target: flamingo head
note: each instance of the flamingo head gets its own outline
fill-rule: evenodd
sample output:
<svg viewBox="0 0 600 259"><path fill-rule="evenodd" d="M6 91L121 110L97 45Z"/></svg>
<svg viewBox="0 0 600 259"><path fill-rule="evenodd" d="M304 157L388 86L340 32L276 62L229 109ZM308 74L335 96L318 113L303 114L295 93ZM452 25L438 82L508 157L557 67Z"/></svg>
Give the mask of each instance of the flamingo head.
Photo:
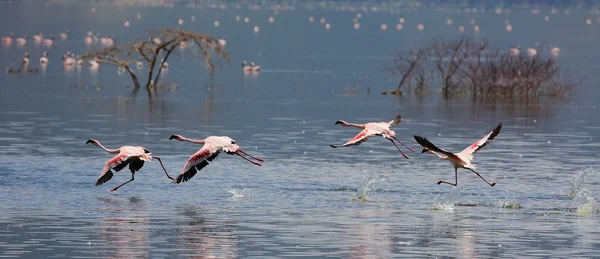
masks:
<svg viewBox="0 0 600 259"><path fill-rule="evenodd" d="M173 134L169 139L170 140L174 139L180 141L184 140L183 139L183 138L182 136L177 134Z"/></svg>
<svg viewBox="0 0 600 259"><path fill-rule="evenodd" d="M429 149L425 148L424 147L421 153L428 153L429 151Z"/></svg>
<svg viewBox="0 0 600 259"><path fill-rule="evenodd" d="M250 63L251 66L255 66L255 63L253 62Z"/></svg>
<svg viewBox="0 0 600 259"><path fill-rule="evenodd" d="M152 153L150 151L144 148L145 149L143 149L145 153Z"/></svg>
<svg viewBox="0 0 600 259"><path fill-rule="evenodd" d="M25 57L28 58L29 58L29 53L27 52L25 52Z"/></svg>
<svg viewBox="0 0 600 259"><path fill-rule="evenodd" d="M89 139L86 143L86 144L90 144L91 143L93 145L98 146L99 144L99 142L98 141L93 139Z"/></svg>
<svg viewBox="0 0 600 259"><path fill-rule="evenodd" d="M244 68L247 64L247 62L245 59L242 63L242 65Z"/></svg>
<svg viewBox="0 0 600 259"><path fill-rule="evenodd" d="M347 122L343 120L340 120L336 121L335 125L342 124L343 125L347 124Z"/></svg>

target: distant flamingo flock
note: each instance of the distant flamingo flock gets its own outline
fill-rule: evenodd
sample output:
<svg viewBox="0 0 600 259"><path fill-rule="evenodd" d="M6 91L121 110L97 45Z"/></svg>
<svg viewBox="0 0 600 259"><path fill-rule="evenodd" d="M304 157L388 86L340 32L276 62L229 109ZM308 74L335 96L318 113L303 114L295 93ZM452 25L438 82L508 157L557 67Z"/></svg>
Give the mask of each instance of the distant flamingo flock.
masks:
<svg viewBox="0 0 600 259"><path fill-rule="evenodd" d="M236 141L227 136L210 136L203 139L190 139L174 133L169 139L203 145L198 151L190 156L179 173L175 178L170 176L159 157L153 156L149 150L141 146L123 146L117 149L108 149L95 139L89 139L85 144L91 144L99 147L108 153L117 155L106 162L94 186L100 186L113 178L113 170L117 172L128 166L131 173L131 179L109 190L115 191L124 185L134 181L135 173L141 169L145 162L150 162L153 158L158 160L166 176L174 183L178 184L188 181L216 159L221 152L231 155L236 155L253 164L260 167L265 160L249 154L242 150ZM470 170L484 181L491 187L495 187L496 183L490 183L478 173L472 163L473 155L487 145L498 136L502 127L501 122L494 130L459 153L453 153L437 147L425 138L414 135L415 141L423 147L422 153L432 154L443 160L448 160L455 168L455 182L453 183L441 180L437 182L438 185L443 183L455 186L458 184L458 168ZM340 146L330 145L331 148L357 146L374 136L380 136L392 142L404 158L409 159L407 155L401 151L394 141L398 142L411 151L416 152L413 148L406 145L396 138L396 133L389 127L401 125L402 116L398 113L395 118L388 122L372 122L364 124L349 123L343 120L339 120L334 124L349 127L355 127L363 130L360 133L346 143Z"/></svg>

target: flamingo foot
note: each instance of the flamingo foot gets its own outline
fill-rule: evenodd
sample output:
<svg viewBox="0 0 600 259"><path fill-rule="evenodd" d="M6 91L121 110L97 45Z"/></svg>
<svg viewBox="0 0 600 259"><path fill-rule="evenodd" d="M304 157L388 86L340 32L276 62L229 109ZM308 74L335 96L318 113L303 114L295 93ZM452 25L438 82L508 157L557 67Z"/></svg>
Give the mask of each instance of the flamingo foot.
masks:
<svg viewBox="0 0 600 259"><path fill-rule="evenodd" d="M339 148L337 146L333 145L328 145L333 148Z"/></svg>

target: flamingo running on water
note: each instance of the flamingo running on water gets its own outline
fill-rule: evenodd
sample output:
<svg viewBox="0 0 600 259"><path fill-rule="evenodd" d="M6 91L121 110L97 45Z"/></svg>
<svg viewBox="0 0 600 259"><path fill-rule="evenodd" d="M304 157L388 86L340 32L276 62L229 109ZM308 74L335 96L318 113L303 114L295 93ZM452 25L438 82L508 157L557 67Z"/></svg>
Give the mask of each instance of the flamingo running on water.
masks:
<svg viewBox="0 0 600 259"><path fill-rule="evenodd" d="M101 148L107 152L113 154L117 154L116 156L107 161L95 185L97 187L110 180L113 176L111 169L118 172L128 165L133 177L128 181L110 190L111 192L115 191L119 188L128 183L134 181L134 174L141 169L145 161L151 161L154 157L159 161L165 173L169 179L174 180L167 172L162 163L159 157L154 156L152 158L150 151L140 146L123 146L117 149L110 150L101 145L97 140L89 139L86 144L90 143Z"/></svg>
<svg viewBox="0 0 600 259"><path fill-rule="evenodd" d="M237 155L257 166L262 166L262 164L253 161L244 156L245 155L260 162L264 162L263 159L252 156L245 152L239 147L234 140L226 136L210 136L202 140L194 140L183 137L180 135L174 134L169 138L179 141L186 141L198 144L203 144L202 148L190 157L184 167L174 181L174 182L178 184L189 180L199 171L208 165L210 161L214 160L222 150L229 155Z"/></svg>
<svg viewBox="0 0 600 259"><path fill-rule="evenodd" d="M395 132L389 127L399 125L402 119L402 115L397 114L395 119L391 121L387 122L372 122L364 124L359 124L349 123L343 120L338 120L335 125L339 124L343 126L351 126L363 129L359 134L346 143L340 146L339 147L345 147L356 145L359 145L363 142L374 136L381 136L391 141L398 150L405 158L409 158L405 153L401 151L394 141L394 139L411 151L415 152L415 150L409 147L400 141L395 137ZM337 148L339 146L331 145L329 146L333 148Z"/></svg>
<svg viewBox="0 0 600 259"><path fill-rule="evenodd" d="M437 156L443 160L449 160L453 164L455 171L455 183L440 180L436 184L446 183L457 187L457 169L462 168L470 170L478 176L489 185L492 187L497 183L490 183L474 170L476 167L471 162L473 159L473 154L480 150L484 147L499 134L502 126L501 122L494 130L481 139L472 144L459 153L454 153L438 148L425 138L418 136L414 136L415 140L424 148L422 153L426 152Z"/></svg>

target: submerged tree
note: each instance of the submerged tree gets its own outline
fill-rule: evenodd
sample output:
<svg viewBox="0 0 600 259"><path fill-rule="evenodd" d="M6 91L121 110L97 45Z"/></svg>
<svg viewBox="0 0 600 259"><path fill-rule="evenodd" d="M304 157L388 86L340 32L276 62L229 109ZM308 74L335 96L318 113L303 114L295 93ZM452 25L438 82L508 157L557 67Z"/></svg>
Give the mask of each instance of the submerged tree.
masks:
<svg viewBox="0 0 600 259"><path fill-rule="evenodd" d="M136 89L141 86L138 77L131 68L132 64L139 62L145 62L149 68L145 87L148 89L158 82L162 72L166 67L165 65L173 50L181 44L185 44L190 43L196 46L200 51L194 51L196 56L203 59L207 70L212 77L214 74L214 65L212 59L212 55L216 55L228 63L231 63L229 54L216 38L206 34L187 31L176 29L166 28L151 33L151 37L147 40L134 41L121 44L116 47L108 48L83 54L80 58L94 58L100 63L113 65L117 66L120 70L129 73Z"/></svg>
<svg viewBox="0 0 600 259"><path fill-rule="evenodd" d="M400 78L398 90L417 84L417 91L422 90L427 82L436 82L440 83L440 89L445 98L468 92L475 98L494 98L498 97L509 98L526 98L544 96L563 96L573 90L578 83L569 81L568 74L565 70L560 69L554 57L539 55L541 48L526 52L514 51L510 52L491 47L486 41L478 41L469 36L463 36L453 39L436 39L420 48L397 52L392 65L385 68L394 76Z"/></svg>

